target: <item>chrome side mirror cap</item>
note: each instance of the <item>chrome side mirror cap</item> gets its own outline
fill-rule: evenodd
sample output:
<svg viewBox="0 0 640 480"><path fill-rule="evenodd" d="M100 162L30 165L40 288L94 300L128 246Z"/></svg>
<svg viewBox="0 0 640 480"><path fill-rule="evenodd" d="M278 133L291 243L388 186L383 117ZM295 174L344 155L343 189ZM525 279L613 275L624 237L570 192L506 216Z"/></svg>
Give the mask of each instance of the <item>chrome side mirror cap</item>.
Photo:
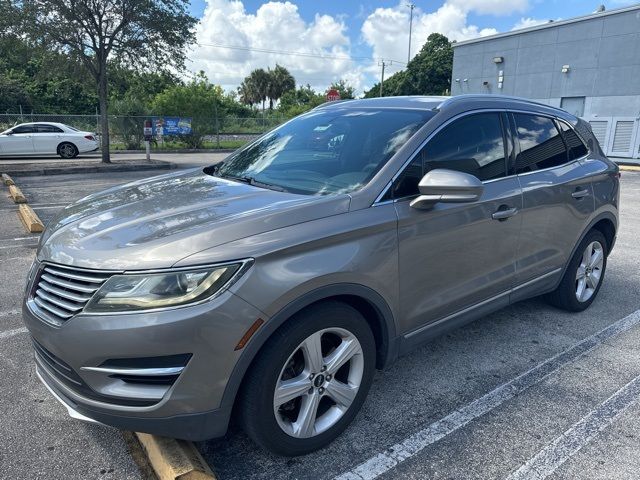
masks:
<svg viewBox="0 0 640 480"><path fill-rule="evenodd" d="M422 179L419 184L420 195L410 202L410 206L419 209L428 209L437 203L468 203L478 201L483 193L484 187L481 181L475 176L462 172L445 169L436 169L427 173Z"/></svg>

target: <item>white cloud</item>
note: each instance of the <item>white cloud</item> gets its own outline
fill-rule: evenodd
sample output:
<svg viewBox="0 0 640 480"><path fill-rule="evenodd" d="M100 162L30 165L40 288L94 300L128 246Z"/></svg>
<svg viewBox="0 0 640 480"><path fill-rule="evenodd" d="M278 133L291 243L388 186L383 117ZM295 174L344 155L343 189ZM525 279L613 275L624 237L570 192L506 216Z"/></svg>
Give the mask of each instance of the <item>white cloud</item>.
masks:
<svg viewBox="0 0 640 480"><path fill-rule="evenodd" d="M548 20L536 19L528 17L527 18L523 17L515 24L512 30L516 30L535 26L543 24L548 23Z"/></svg>
<svg viewBox="0 0 640 480"><path fill-rule="evenodd" d="M515 13L522 13L529 9L529 0L448 0L448 3L454 5L467 12L472 12L483 15L509 15Z"/></svg>
<svg viewBox="0 0 640 480"><path fill-rule="evenodd" d="M471 38L499 33L495 28L481 28L477 26L468 24L468 13L483 2L472 0L463 6L458 5L464 3L459 0L449 0L434 12L423 12L417 8L414 12L412 46L411 52L413 56L418 52L431 33L441 33L450 39L459 41ZM390 59L406 62L408 45L409 10L403 3L394 7L388 8L379 8L367 17L362 27L362 36L365 42L372 47L375 57ZM506 3L494 0L483 3L496 4ZM513 4L527 3L522 0L515 0ZM500 12L506 11L502 6Z"/></svg>
<svg viewBox="0 0 640 480"><path fill-rule="evenodd" d="M261 5L255 13L248 13L241 0L208 0L204 15L197 29L197 40L200 45L195 47L190 55L192 61L188 67L193 71L204 70L212 82L220 84L227 89L235 89L246 75L256 68L273 67L277 63L289 69L299 85L308 83L318 89L324 89L333 81L342 78L348 78L358 89L362 86L358 67L350 58L350 42L342 16L316 15L312 22L307 22L301 17L295 4L288 2L269 2ZM206 45L219 44L256 49L328 55L347 58L326 60L317 58L276 53L268 53L238 49L218 48Z"/></svg>

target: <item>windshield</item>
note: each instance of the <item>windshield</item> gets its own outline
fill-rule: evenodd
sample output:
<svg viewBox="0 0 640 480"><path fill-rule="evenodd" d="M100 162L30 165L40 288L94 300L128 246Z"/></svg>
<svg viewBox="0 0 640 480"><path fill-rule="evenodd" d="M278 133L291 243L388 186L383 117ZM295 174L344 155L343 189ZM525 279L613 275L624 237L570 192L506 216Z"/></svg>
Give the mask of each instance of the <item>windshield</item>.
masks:
<svg viewBox="0 0 640 480"><path fill-rule="evenodd" d="M391 109L333 109L329 111L314 111L297 118L266 135L254 143L230 156L217 170L217 175L290 192L308 194L349 193L366 184L400 147L404 145L413 135L433 115L431 111Z"/></svg>

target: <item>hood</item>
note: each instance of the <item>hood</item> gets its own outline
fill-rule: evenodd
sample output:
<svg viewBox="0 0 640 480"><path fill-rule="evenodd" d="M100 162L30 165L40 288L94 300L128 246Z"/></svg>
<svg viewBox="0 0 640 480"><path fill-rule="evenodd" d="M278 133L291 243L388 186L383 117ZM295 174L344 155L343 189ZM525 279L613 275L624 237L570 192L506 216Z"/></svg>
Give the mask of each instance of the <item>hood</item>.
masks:
<svg viewBox="0 0 640 480"><path fill-rule="evenodd" d="M169 267L185 257L238 239L348 211L350 199L349 195L323 196L309 196L274 191L207 175L200 169L164 175L131 183L88 196L65 208L48 226L41 239L38 254L39 260L87 268L123 270L133 270Z"/></svg>

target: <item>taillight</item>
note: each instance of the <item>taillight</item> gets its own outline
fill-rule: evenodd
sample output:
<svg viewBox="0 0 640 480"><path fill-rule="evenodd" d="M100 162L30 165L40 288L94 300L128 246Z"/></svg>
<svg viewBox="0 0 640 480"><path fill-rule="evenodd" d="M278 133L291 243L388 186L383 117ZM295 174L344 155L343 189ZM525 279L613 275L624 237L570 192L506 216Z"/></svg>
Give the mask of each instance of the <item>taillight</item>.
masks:
<svg viewBox="0 0 640 480"><path fill-rule="evenodd" d="M95 141L95 137L92 135L86 135L84 138L91 141Z"/></svg>

